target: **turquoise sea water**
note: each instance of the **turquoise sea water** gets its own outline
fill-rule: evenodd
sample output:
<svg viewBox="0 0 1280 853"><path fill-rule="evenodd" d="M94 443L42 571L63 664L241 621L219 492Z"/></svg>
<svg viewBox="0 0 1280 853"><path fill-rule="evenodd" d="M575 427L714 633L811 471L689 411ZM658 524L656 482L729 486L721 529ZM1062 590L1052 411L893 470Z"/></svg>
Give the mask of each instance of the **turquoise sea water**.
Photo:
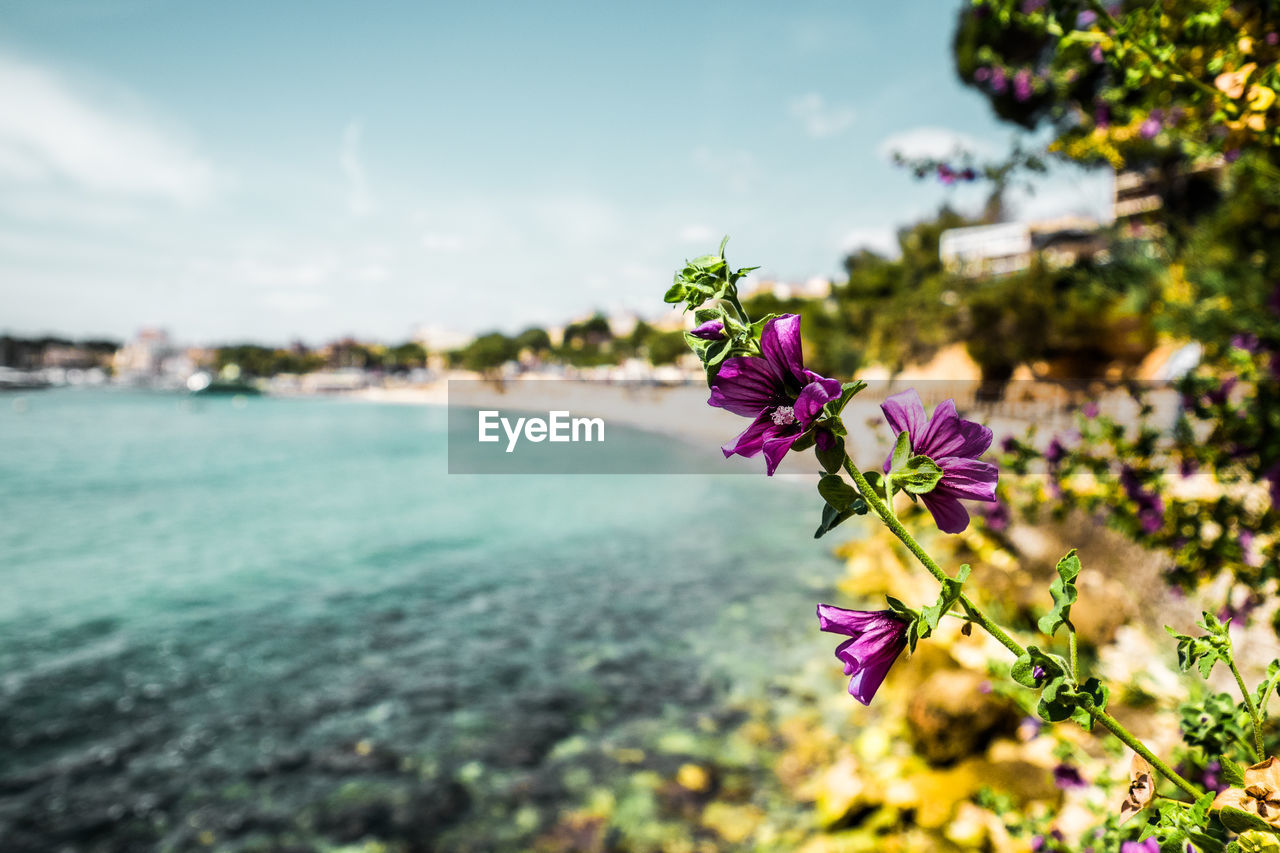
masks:
<svg viewBox="0 0 1280 853"><path fill-rule="evenodd" d="M311 399L201 399L129 392L57 390L0 399L0 839L4 850L319 849L369 838L426 850L457 826L486 821L530 797L554 811L556 789L537 774L549 752L568 738L600 739L630 721L711 706L787 667L799 641L813 651L813 600L839 572L827 541L812 541L817 505L811 486L752 477L462 476L446 474L444 410ZM530 782L498 796L474 780L506 774Z"/></svg>

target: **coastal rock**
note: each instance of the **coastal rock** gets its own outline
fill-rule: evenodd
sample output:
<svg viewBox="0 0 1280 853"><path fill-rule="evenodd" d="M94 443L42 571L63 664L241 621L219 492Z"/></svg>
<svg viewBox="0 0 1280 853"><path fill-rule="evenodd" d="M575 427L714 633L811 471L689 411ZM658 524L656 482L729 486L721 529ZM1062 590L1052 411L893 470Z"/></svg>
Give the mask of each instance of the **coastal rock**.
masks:
<svg viewBox="0 0 1280 853"><path fill-rule="evenodd" d="M915 693L908 707L909 730L916 751L932 764L941 766L951 764L963 758L982 754L995 736L1014 734L1021 716L1012 702L983 690L985 678L977 673L955 670L944 670L931 674Z"/></svg>

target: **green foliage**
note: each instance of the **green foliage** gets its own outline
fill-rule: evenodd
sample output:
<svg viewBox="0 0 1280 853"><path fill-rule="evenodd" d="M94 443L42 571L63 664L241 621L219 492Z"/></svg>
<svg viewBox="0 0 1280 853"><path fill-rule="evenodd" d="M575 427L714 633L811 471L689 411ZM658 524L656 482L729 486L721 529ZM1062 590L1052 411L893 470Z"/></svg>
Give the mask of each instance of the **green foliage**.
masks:
<svg viewBox="0 0 1280 853"><path fill-rule="evenodd" d="M960 599L964 584L970 576L971 568L968 564L963 564L954 578L949 578L941 583L941 589L938 600L933 604L922 608L918 616L908 628L908 639L909 647L913 652L919 639L928 638L938 626L940 620Z"/></svg>
<svg viewBox="0 0 1280 853"><path fill-rule="evenodd" d="M1077 590L1075 586L1075 580L1082 568L1075 549L1073 549L1059 561L1056 568L1058 577L1051 585L1050 592L1054 603L1051 611L1040 618L1038 624L1039 630L1051 636L1065 624L1071 631L1070 618L1070 609L1077 599Z"/></svg>
<svg viewBox="0 0 1280 853"><path fill-rule="evenodd" d="M707 302L728 297L736 299L736 285L738 281L757 267L742 268L732 272L723 252L728 241L727 235L722 241L716 254L708 254L687 262L683 268L675 274L673 284L664 297L664 301L675 304L685 303L686 310L695 310Z"/></svg>
<svg viewBox="0 0 1280 853"><path fill-rule="evenodd" d="M865 515L868 510L868 504L862 496L838 474L831 473L824 476L819 480L818 490L824 501L821 522L814 535L815 539L820 538L835 527L855 515Z"/></svg>
<svg viewBox="0 0 1280 853"><path fill-rule="evenodd" d="M1197 637L1180 634L1166 626L1166 631L1177 640L1177 650L1179 665L1182 671L1187 672L1193 666L1197 666L1202 677L1207 679L1215 663L1219 661L1230 664L1231 660L1231 644L1227 626L1230 620L1224 623L1208 612L1203 612L1202 620L1196 624L1205 630L1207 634Z"/></svg>

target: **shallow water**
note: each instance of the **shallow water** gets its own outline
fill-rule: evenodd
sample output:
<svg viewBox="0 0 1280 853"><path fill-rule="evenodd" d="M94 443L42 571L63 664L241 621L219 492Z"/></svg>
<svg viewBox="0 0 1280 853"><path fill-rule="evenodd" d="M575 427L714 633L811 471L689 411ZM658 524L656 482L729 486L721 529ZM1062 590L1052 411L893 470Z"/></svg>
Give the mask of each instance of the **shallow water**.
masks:
<svg viewBox="0 0 1280 853"><path fill-rule="evenodd" d="M382 838L418 850L477 813L486 795L467 781L487 772L536 767L567 737L599 738L628 721L712 706L786 665L793 638L810 633L814 592L838 574L828 540L811 540L818 504L810 486L752 477L460 476L446 474L444 410L309 399L201 399L128 392L58 390L0 399L0 831L4 850L325 849L325 844Z"/></svg>

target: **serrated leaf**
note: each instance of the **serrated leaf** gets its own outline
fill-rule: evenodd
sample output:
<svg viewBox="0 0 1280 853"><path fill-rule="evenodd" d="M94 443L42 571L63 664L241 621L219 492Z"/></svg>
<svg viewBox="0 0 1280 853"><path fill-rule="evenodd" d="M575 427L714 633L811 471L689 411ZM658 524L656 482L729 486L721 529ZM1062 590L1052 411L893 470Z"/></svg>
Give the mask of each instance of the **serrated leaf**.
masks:
<svg viewBox="0 0 1280 853"><path fill-rule="evenodd" d="M1220 766L1220 773L1222 780L1226 782L1229 787L1242 788L1245 786L1244 774L1244 767L1226 756L1218 758Z"/></svg>
<svg viewBox="0 0 1280 853"><path fill-rule="evenodd" d="M1054 635L1059 628L1070 623L1070 608L1077 601L1078 593L1074 583L1082 567L1074 548L1057 563L1058 578L1051 584L1050 593L1053 600L1053 608L1038 621L1040 631L1050 636Z"/></svg>
<svg viewBox="0 0 1280 853"><path fill-rule="evenodd" d="M925 607L921 611L921 616L928 630L921 635L926 637L937 628L942 615L949 611L960 598L963 586L971 574L971 567L967 564L963 564L958 571L956 577L943 581L939 597L935 604Z"/></svg>

